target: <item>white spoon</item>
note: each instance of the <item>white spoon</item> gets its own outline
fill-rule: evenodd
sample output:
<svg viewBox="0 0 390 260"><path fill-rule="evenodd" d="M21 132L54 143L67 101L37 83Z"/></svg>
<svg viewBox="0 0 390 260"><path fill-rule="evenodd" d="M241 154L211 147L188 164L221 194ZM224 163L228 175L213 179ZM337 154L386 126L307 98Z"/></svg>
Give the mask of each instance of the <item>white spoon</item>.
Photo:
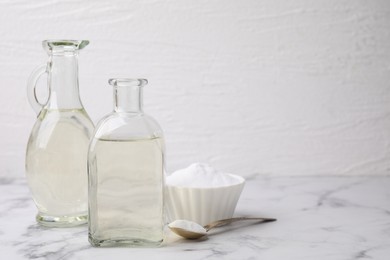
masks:
<svg viewBox="0 0 390 260"><path fill-rule="evenodd" d="M237 217L239 218L234 218L219 220L206 225L202 226L197 223L191 221L185 220L175 220L167 226L175 233L184 238L191 239L197 239L205 236L210 229L227 225L233 222L245 220L256 220L260 221L259 223L269 222L276 221L276 219L272 218L245 217Z"/></svg>

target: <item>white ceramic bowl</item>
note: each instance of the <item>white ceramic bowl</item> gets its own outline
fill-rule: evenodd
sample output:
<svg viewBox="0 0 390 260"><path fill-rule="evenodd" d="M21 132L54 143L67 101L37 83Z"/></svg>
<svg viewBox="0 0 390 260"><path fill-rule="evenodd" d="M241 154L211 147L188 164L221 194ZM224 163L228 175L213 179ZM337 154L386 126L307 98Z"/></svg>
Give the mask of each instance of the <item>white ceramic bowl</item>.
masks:
<svg viewBox="0 0 390 260"><path fill-rule="evenodd" d="M201 225L205 225L217 220L229 218L233 216L239 198L245 184L245 179L240 176L229 174L233 178L237 179L237 183L232 185L212 188L199 188L174 186L166 185L166 208L168 220L170 222L179 219L181 219L193 221Z"/></svg>

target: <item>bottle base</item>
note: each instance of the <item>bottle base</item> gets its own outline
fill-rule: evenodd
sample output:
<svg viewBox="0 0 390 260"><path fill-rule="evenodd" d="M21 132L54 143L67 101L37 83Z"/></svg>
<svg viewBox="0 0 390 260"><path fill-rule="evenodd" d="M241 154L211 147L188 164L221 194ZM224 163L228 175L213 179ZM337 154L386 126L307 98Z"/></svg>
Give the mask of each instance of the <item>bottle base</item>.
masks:
<svg viewBox="0 0 390 260"><path fill-rule="evenodd" d="M91 234L90 233L88 237L91 245L95 247L161 247L162 245L163 240L157 241L153 241L142 239L127 239L129 238L123 239L125 238L99 239L93 238Z"/></svg>
<svg viewBox="0 0 390 260"><path fill-rule="evenodd" d="M72 216L51 216L40 213L38 213L36 217L36 221L41 225L47 227L61 227L59 228L66 227L72 227L82 225L87 223L88 221L88 216L87 214Z"/></svg>

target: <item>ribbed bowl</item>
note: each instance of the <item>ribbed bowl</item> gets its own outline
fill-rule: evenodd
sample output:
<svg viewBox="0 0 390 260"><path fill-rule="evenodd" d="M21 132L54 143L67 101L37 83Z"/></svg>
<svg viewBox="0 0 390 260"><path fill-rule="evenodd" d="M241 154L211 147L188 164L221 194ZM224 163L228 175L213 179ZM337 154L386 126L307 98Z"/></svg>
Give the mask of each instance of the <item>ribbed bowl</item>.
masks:
<svg viewBox="0 0 390 260"><path fill-rule="evenodd" d="M232 177L238 180L239 182L233 185L213 188L192 188L188 187L166 186L166 206L168 221L171 222L178 219L183 219L193 221L201 225L205 225L217 220L229 218L233 216L236 206L244 186L245 182L244 178L232 174L228 174Z"/></svg>

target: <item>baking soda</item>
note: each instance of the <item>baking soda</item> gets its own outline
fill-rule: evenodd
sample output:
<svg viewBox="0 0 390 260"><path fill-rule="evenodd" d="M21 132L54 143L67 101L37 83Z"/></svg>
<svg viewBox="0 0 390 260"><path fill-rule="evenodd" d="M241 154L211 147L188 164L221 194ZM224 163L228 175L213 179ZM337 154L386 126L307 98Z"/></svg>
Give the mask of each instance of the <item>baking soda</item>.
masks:
<svg viewBox="0 0 390 260"><path fill-rule="evenodd" d="M171 228L177 228L201 234L207 234L207 232L205 228L198 224L194 222L185 220L176 220L169 224L170 229Z"/></svg>
<svg viewBox="0 0 390 260"><path fill-rule="evenodd" d="M209 165L201 163L195 163L186 168L176 171L166 178L167 185L174 186L182 187L201 188L211 188L229 186L240 183L240 179L236 178L229 174L218 171Z"/></svg>

